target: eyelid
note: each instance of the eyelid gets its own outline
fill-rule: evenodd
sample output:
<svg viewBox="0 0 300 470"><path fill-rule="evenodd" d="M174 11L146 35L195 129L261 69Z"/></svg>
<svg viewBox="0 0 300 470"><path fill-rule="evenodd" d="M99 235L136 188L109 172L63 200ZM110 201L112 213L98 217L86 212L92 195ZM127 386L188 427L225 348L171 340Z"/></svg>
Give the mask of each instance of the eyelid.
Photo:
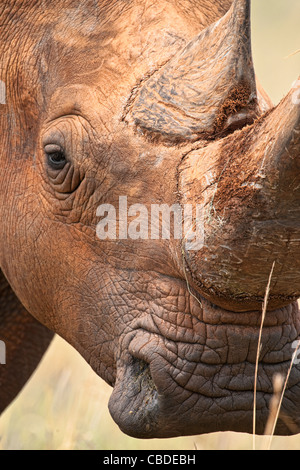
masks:
<svg viewBox="0 0 300 470"><path fill-rule="evenodd" d="M48 144L44 146L44 149L46 153L51 154L55 153L63 151L62 150L62 149L59 145L55 144Z"/></svg>

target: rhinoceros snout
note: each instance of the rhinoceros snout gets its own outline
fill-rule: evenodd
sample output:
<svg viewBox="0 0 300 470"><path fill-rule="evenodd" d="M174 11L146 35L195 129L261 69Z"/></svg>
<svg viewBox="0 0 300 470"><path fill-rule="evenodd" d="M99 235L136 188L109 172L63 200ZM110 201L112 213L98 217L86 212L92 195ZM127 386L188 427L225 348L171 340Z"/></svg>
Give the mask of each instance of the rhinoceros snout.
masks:
<svg viewBox="0 0 300 470"><path fill-rule="evenodd" d="M152 313L139 320L137 328L122 336L119 358L116 365L116 380L109 404L110 413L123 432L135 437L144 438L164 438L221 431L252 432L255 366L256 360L260 318L257 312L238 314L226 312L203 301L204 312L196 318L191 314ZM300 328L298 316L298 305L294 304L284 309L272 312L266 319L266 330L263 336L257 393L257 433L263 434L269 415L269 403L273 394L272 378L277 372L286 377L293 351L293 342L298 336ZM295 364L292 370L282 406L282 412L293 424L293 430L287 426L284 419L278 423L276 433L285 435L300 430L300 416L295 399L298 395L300 379L299 366Z"/></svg>

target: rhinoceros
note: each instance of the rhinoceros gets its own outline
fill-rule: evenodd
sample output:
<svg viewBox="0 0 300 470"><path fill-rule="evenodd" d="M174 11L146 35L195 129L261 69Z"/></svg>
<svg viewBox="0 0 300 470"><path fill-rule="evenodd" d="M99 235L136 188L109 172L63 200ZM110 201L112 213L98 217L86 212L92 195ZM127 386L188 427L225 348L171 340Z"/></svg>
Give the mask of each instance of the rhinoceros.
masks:
<svg viewBox="0 0 300 470"><path fill-rule="evenodd" d="M7 363L0 366L0 413L15 398L38 364L55 333L69 342L113 389L109 403L110 414L123 432L139 438L168 437L223 431L252 432L255 372L263 304L267 312L263 324L256 393L256 433L264 433L273 391L273 374L287 375L300 329L300 217L300 110L297 84L275 108L255 77L251 48L250 0L160 0L117 0L3 0L0 5L1 155L1 282L0 339L5 347ZM201 224L193 211L189 219L191 231L200 226L201 244L190 247L190 233L167 237L157 231L152 238L139 231L135 216L152 208L199 207ZM300 366L295 364L291 369L275 433L285 435L300 431ZM133 210L126 213L128 224L136 222L136 231L129 237L118 204L125 201ZM99 236L105 220L107 236ZM160 211L156 223L163 218ZM110 230L118 236L108 236Z"/></svg>

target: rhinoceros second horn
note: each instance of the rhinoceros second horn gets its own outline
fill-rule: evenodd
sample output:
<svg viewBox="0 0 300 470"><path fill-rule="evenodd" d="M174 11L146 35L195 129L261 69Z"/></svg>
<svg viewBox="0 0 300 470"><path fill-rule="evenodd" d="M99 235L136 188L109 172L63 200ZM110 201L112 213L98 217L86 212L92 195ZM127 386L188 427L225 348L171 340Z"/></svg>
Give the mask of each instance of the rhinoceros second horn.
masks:
<svg viewBox="0 0 300 470"><path fill-rule="evenodd" d="M231 8L225 16L202 32L164 66L149 79L139 92L131 108L131 117L136 125L146 132L150 132L161 138L173 141L196 140L203 138L212 138L235 126L252 122L259 113L255 76L252 59L251 46L250 11L250 0L235 0Z"/></svg>

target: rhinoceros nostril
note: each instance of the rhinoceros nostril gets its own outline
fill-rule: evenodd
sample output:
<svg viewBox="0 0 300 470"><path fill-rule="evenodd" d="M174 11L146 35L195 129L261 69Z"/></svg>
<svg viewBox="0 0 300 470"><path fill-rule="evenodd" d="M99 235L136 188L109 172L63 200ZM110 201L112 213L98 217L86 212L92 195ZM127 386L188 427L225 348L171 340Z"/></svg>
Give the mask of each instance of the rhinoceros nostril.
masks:
<svg viewBox="0 0 300 470"><path fill-rule="evenodd" d="M141 388L146 388L152 391L157 389L156 388L156 387L150 372L150 365L146 362L144 360L133 357L132 358L132 368L134 375L134 380L135 382L139 382Z"/></svg>
<svg viewBox="0 0 300 470"><path fill-rule="evenodd" d="M131 354L119 360L117 370L117 379L111 396L109 402L109 409L113 418L118 424L121 430L134 437L141 436L147 437L155 435L157 422L158 404L158 393L150 372L150 365L143 360L135 357Z"/></svg>

